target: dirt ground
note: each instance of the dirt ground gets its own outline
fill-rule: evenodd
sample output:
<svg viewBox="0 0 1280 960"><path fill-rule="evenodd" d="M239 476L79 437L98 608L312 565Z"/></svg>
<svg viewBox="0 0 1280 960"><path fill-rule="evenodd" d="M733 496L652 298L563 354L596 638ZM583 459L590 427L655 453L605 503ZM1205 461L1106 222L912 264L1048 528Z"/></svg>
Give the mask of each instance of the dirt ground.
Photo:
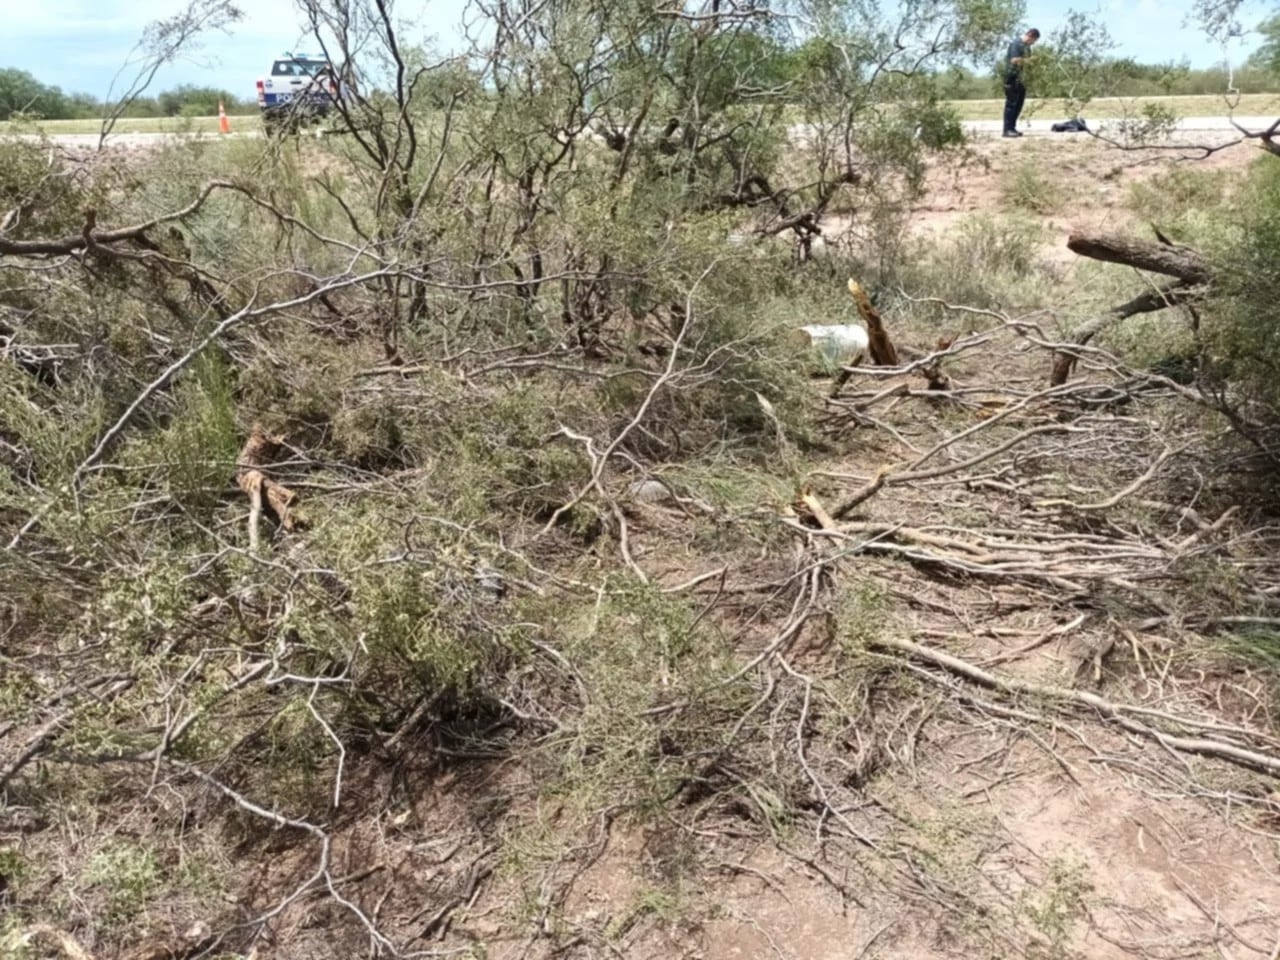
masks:
<svg viewBox="0 0 1280 960"><path fill-rule="evenodd" d="M921 236L943 236L962 218L978 213L994 213L1009 209L1006 194L1010 177L1024 167L1051 185L1054 193L1050 206L1059 208L1042 216L1053 237L1045 247L1067 263L1075 258L1064 246L1067 236L1075 232L1122 230L1142 223L1127 201L1129 188L1180 166L1199 171L1219 171L1232 178L1264 155L1254 141L1234 142L1235 137L1205 132L1183 146L1172 145L1121 150L1085 134L1060 134L1009 140L993 136L974 138L971 161L960 164L935 164L930 171L926 195L912 210L910 228Z"/></svg>

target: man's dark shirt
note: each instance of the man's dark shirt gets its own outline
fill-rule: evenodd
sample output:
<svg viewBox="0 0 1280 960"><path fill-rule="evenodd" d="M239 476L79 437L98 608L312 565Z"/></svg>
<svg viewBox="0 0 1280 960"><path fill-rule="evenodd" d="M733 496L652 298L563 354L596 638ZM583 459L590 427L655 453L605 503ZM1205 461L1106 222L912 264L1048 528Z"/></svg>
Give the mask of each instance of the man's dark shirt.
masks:
<svg viewBox="0 0 1280 960"><path fill-rule="evenodd" d="M1013 58L1020 57L1027 57L1030 52L1030 48L1020 36L1011 42L1006 55L1004 67L1004 83L1009 84L1021 82L1021 65L1012 62Z"/></svg>

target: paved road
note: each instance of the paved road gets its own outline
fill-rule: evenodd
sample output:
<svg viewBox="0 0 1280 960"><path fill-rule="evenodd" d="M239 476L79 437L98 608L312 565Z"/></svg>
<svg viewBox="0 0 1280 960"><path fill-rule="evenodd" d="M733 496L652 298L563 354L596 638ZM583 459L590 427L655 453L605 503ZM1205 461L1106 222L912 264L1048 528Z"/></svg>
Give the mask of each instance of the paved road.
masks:
<svg viewBox="0 0 1280 960"><path fill-rule="evenodd" d="M261 132L255 131L225 135L215 134L123 133L112 134L106 141L107 147L112 149L129 148L143 148L161 144L167 139L178 137L211 140L221 138L245 139L262 137ZM96 149L99 141L99 134L50 134L47 139L63 147L79 149ZM38 135L18 135L26 139L38 139Z"/></svg>
<svg viewBox="0 0 1280 960"><path fill-rule="evenodd" d="M1228 117L1220 116L1185 117L1179 120L1175 131L1180 135L1208 132L1239 134ZM1020 129L1032 135L1051 134L1051 125L1066 118L1061 116L1045 116L1037 115L1020 123ZM1248 130L1259 131L1268 129L1276 120L1277 116L1236 116L1235 121ZM965 129L971 133L1000 134L1003 122L997 120L965 121ZM1091 120L1086 114L1085 121L1094 129L1101 130L1107 127L1115 128L1119 120Z"/></svg>
<svg viewBox="0 0 1280 960"><path fill-rule="evenodd" d="M1205 133L1228 135L1238 134L1229 119L1221 115L1183 118L1177 124L1176 131L1179 137ZM122 133L112 135L108 141L109 146L117 149L157 145L175 134L151 133ZM49 139L68 148L91 149L97 147L98 134L56 134ZM1022 130L1032 136L1051 135L1050 126L1063 117L1037 115L1019 125ZM965 131L973 135L1000 135L1001 120L977 120L964 122ZM1261 131L1269 128L1277 120L1275 116L1235 117L1237 123L1252 131ZM261 131L248 131L222 135L214 133L180 135L210 140L224 138L261 138ZM1086 122L1096 129L1101 130L1118 122L1113 120L1090 121L1086 115ZM803 139L803 132L799 132L797 139Z"/></svg>

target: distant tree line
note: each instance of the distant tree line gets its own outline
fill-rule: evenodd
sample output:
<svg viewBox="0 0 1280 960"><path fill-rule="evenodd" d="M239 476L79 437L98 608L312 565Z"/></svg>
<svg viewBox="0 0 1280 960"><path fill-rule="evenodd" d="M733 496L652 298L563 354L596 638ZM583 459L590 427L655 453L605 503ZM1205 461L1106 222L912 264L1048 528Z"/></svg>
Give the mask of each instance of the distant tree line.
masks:
<svg viewBox="0 0 1280 960"><path fill-rule="evenodd" d="M1111 96L1129 97L1221 94L1227 90L1227 74L1223 67L1193 69L1186 63L1144 64L1129 58L1106 59L1100 66L1107 78L1100 90ZM43 84L26 70L0 68L0 121L22 116L44 119L88 119L102 116L104 101L85 93L66 93L56 86ZM835 52L821 39L811 40L797 48L789 48L763 37L750 37L753 47L748 58L752 86L761 94L785 101L793 82L811 62L831 58ZM220 100L229 112L252 110L256 105L254 98L215 88L185 84L153 96L140 97L125 110L124 117L208 116L216 114ZM1242 93L1268 93L1280 91L1280 15L1263 22L1257 29L1264 42L1231 77L1234 87ZM977 70L955 65L939 75L941 98L955 100L984 99L1000 96L1000 83L994 58L990 70ZM1056 95L1046 89L1044 96Z"/></svg>
<svg viewBox="0 0 1280 960"><path fill-rule="evenodd" d="M1100 68L1106 75L1105 83L1096 87L1101 95L1124 97L1219 95L1228 92L1228 74L1224 67L1193 69L1188 64L1141 64L1127 57L1104 62ZM1002 96L1001 84L993 65L990 71L980 72L954 67L943 76L941 96L946 99L958 100L981 99ZM1280 92L1280 56L1275 56L1271 62L1263 62L1256 53L1243 65L1233 71L1230 80L1235 89L1244 94ZM1045 90L1044 95L1053 97L1055 91Z"/></svg>
<svg viewBox="0 0 1280 960"><path fill-rule="evenodd" d="M24 116L41 119L92 119L102 116L104 104L99 98L83 93L66 93L58 87L42 83L27 71L4 67L0 72L0 122ZM153 96L140 97L130 105L124 116L137 117L209 116L217 113L219 101L223 102L227 110L232 112L256 105L251 98L243 98L225 90L186 84Z"/></svg>

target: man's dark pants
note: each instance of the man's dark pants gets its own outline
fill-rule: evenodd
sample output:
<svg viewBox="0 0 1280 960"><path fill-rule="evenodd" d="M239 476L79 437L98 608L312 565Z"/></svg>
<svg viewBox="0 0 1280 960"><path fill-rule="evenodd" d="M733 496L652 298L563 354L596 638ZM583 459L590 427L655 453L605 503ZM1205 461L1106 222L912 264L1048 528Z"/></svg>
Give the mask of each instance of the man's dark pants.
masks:
<svg viewBox="0 0 1280 960"><path fill-rule="evenodd" d="M1005 101L1003 125L1004 132L1015 131L1018 118L1023 108L1026 97L1026 87L1019 79L1005 84Z"/></svg>

